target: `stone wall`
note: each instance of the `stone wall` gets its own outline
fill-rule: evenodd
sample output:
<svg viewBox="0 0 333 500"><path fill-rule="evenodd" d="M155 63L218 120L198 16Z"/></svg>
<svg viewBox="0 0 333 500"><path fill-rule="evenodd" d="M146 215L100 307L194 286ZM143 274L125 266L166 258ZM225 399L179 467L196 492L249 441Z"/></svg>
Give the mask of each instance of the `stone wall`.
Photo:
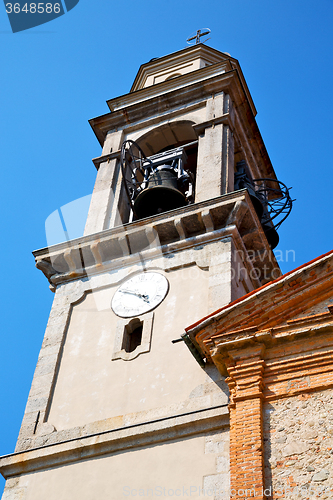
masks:
<svg viewBox="0 0 333 500"><path fill-rule="evenodd" d="M324 391L301 395L264 404L264 446L265 468L265 483L266 489L272 488L272 499L281 498L310 498L332 499L333 493L333 388Z"/></svg>

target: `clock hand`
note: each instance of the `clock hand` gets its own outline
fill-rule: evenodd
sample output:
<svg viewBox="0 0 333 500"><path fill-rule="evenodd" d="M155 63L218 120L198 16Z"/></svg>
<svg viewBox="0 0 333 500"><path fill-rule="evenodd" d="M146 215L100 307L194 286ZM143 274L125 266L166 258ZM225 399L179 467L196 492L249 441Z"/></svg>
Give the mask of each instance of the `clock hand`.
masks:
<svg viewBox="0 0 333 500"><path fill-rule="evenodd" d="M141 294L137 292L133 292L128 290L120 290L121 293L125 293L137 296L147 302L149 302L149 296L147 295Z"/></svg>
<svg viewBox="0 0 333 500"><path fill-rule="evenodd" d="M149 297L150 296L146 295L139 294L139 297L143 299L145 302L149 303Z"/></svg>
<svg viewBox="0 0 333 500"><path fill-rule="evenodd" d="M120 290L121 293L125 293L137 296L138 294L134 292L127 290Z"/></svg>

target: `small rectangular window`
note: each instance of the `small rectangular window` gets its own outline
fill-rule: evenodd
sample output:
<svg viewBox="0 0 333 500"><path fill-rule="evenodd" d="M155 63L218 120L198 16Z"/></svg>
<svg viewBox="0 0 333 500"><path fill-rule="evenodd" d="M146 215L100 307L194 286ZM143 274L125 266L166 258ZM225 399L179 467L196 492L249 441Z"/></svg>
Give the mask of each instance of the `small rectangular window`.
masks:
<svg viewBox="0 0 333 500"><path fill-rule="evenodd" d="M116 329L114 346L112 356L112 360L121 359L125 361L129 361L137 358L140 354L150 352L151 344L154 312L152 311L138 317L130 319L121 319L119 318Z"/></svg>
<svg viewBox="0 0 333 500"><path fill-rule="evenodd" d="M125 326L122 348L126 352L131 353L140 345L142 341L143 323L136 319L132 320L129 324Z"/></svg>

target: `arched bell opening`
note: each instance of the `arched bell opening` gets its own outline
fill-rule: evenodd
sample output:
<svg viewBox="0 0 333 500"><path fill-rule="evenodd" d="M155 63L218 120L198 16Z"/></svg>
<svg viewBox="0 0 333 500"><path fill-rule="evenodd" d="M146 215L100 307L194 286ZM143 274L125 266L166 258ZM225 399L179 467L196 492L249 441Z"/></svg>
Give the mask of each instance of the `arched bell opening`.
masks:
<svg viewBox="0 0 333 500"><path fill-rule="evenodd" d="M136 140L137 143L147 157L183 146L185 150L187 158L185 169L191 171L195 182L196 176L198 149L197 135L193 128L194 122L186 120L180 120L163 125L154 129Z"/></svg>
<svg viewBox="0 0 333 500"><path fill-rule="evenodd" d="M132 214L129 214L129 220L137 220L167 212L193 203L197 162L198 143L196 134L192 126L194 123L190 121L177 121L164 125L152 130L135 141L125 141L122 148L122 163L124 184Z"/></svg>
<svg viewBox="0 0 333 500"><path fill-rule="evenodd" d="M180 120L165 124L152 130L138 138L135 141L140 147L147 157L165 151L197 140L197 136L193 128L194 122L186 120Z"/></svg>

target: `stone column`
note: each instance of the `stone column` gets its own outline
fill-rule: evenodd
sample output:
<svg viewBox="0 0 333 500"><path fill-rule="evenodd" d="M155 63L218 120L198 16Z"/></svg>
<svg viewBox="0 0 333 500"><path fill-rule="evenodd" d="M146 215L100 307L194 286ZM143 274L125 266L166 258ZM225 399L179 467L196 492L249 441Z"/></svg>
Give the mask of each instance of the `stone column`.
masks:
<svg viewBox="0 0 333 500"><path fill-rule="evenodd" d="M231 497L237 500L246 500L253 497L259 500L264 500L263 428L262 410L264 362L262 358L264 347L261 343L256 346L228 352L229 358L226 363L229 376L226 380L230 390L230 477Z"/></svg>
<svg viewBox="0 0 333 500"><path fill-rule="evenodd" d="M120 167L118 159L112 159L100 164L95 183L85 228L84 235L89 235L119 224L117 217L121 179ZM102 156L114 152L118 151L121 147L123 139L123 131L108 133L103 147Z"/></svg>
<svg viewBox="0 0 333 500"><path fill-rule="evenodd" d="M234 147L231 126L233 119L232 104L229 95L222 93L213 97L207 101L206 110L206 122L199 124L194 127L199 136L198 149L198 154L196 178L196 187L195 202L199 202L216 197L229 192L233 191L234 181Z"/></svg>

